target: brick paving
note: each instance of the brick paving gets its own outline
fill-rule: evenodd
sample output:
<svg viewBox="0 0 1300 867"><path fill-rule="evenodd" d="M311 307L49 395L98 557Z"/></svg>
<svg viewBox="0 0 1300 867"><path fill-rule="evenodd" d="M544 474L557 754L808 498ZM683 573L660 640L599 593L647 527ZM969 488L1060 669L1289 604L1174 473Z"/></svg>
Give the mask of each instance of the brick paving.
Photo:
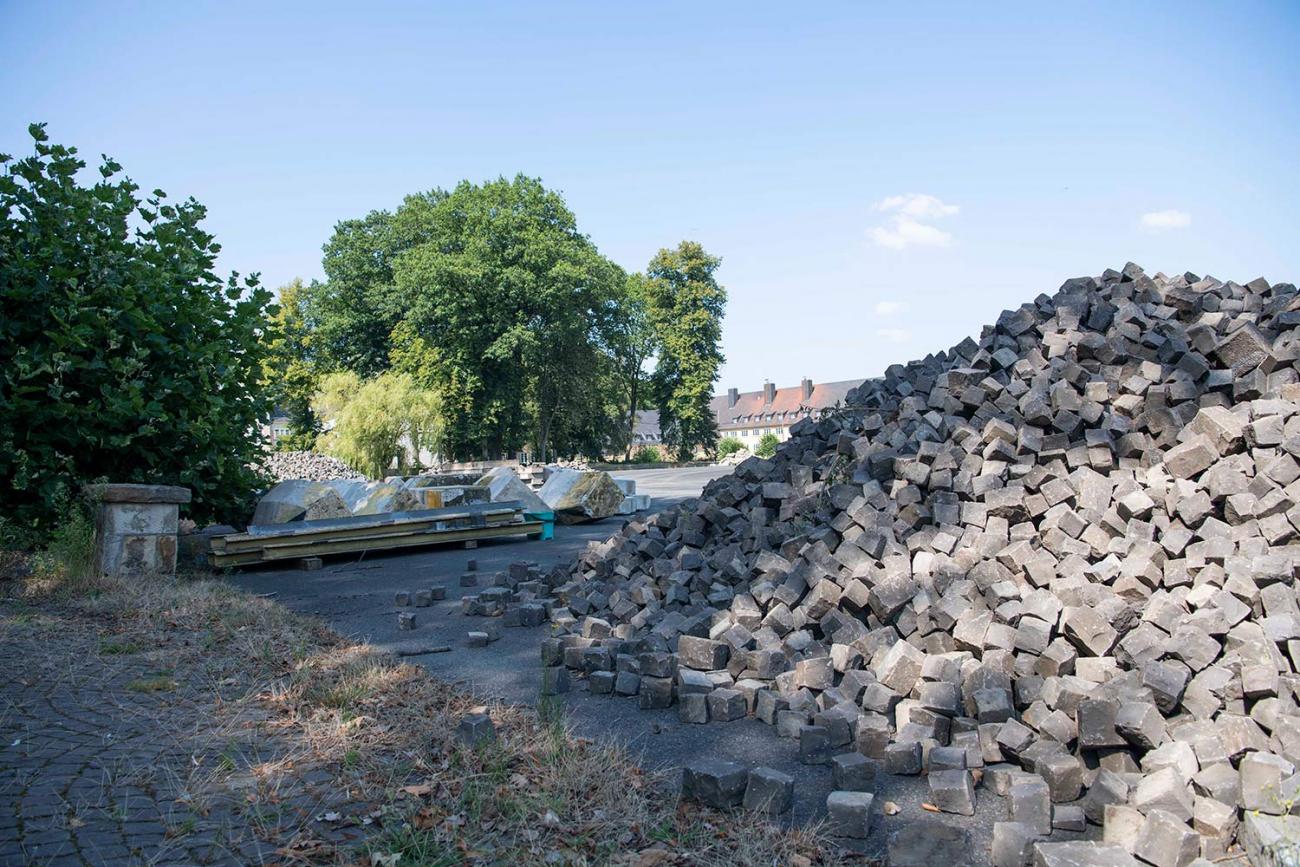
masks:
<svg viewBox="0 0 1300 867"><path fill-rule="evenodd" d="M296 838L295 855L325 854L338 861L335 849L362 837L355 823L318 821L323 812L353 817L361 807L334 793L328 768L275 764L289 750L247 716L232 720L221 714L250 684L206 664L193 636L175 636L147 648L99 631L93 618L0 604L0 865L202 864L261 864L287 861L276 849ZM275 765L273 775L260 771Z"/></svg>

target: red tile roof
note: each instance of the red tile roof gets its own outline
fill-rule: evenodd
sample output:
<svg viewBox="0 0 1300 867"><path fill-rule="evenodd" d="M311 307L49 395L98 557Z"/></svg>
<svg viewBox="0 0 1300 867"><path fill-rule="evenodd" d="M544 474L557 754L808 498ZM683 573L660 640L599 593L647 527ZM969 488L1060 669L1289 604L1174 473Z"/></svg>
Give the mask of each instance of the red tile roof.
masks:
<svg viewBox="0 0 1300 867"><path fill-rule="evenodd" d="M735 404L729 407L727 394L715 396L711 403L719 430L732 429L755 425L784 426L791 424L810 410L818 410L832 407L843 401L851 390L862 384L863 380L849 380L836 382L815 384L809 397L804 399L802 386L778 388L771 403L764 403L764 390L740 393Z"/></svg>

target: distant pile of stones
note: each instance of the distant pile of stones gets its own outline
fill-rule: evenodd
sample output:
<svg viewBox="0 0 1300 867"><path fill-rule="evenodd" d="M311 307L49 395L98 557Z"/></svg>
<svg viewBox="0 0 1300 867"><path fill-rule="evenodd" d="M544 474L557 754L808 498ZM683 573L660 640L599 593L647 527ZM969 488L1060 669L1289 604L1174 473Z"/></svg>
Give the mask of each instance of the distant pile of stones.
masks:
<svg viewBox="0 0 1300 867"><path fill-rule="evenodd" d="M271 453L267 458L266 464L267 471L276 482L291 480L328 481L337 479L352 480L364 480L367 476L354 470L337 458L309 451L280 451Z"/></svg>
<svg viewBox="0 0 1300 867"><path fill-rule="evenodd" d="M586 551L555 584L551 620L561 635L543 646L547 685L565 684L574 669L598 692L636 696L646 709L677 705L684 720L703 723L753 715L799 743L802 760L868 779L854 752L891 774L928 774L933 808L970 815L979 791L1006 796L1009 820L994 826L994 864L1052 863L1051 845L1069 846L1071 863L1181 865L1223 857L1262 817L1285 817L1300 800L1300 616L1295 581L1300 549L1300 299L1293 285L1146 274L1133 264L1038 297L948 351L890 368L849 395L844 411L797 424L772 460L749 458L690 502L639 521ZM738 805L745 799L745 776L724 768L688 777L688 794ZM1086 848L1047 840L1057 831L1084 829L1103 824L1103 841Z"/></svg>

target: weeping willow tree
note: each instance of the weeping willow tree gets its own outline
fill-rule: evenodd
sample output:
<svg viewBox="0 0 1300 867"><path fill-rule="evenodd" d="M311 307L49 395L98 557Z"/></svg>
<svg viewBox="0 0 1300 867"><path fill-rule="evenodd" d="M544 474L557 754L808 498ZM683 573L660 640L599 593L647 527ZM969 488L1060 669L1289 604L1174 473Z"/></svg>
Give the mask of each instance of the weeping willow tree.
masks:
<svg viewBox="0 0 1300 867"><path fill-rule="evenodd" d="M325 377L313 403L313 410L326 421L329 429L319 439L319 448L373 478L383 478L395 468L399 473L418 468L422 451L436 452L442 432L440 399L435 391L421 386L409 374L388 372L365 381L353 372L338 372Z"/></svg>

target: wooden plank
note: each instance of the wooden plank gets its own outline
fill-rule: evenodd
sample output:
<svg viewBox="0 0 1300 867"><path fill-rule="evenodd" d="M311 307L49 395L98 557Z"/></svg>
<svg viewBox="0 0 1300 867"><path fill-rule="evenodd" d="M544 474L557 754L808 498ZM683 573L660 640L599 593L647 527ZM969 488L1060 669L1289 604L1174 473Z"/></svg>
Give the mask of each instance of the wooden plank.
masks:
<svg viewBox="0 0 1300 867"><path fill-rule="evenodd" d="M214 555L215 565L244 565L286 561L304 554L321 555L389 550L452 543L463 541L524 535L538 535L542 529L540 524L530 523L506 525L499 528L460 530L434 534L424 534L380 540L347 540L329 543L321 543L268 552L249 552L238 554Z"/></svg>
<svg viewBox="0 0 1300 867"><path fill-rule="evenodd" d="M519 524L523 521L490 523L482 527L436 527L413 530L395 529L383 534L368 534L358 537L347 533L337 533L326 537L306 539L300 538L270 539L256 550L268 551L307 547L338 542L350 542L368 540L377 541L392 538L402 538L418 535L437 535L465 530L502 528Z"/></svg>
<svg viewBox="0 0 1300 867"><path fill-rule="evenodd" d="M518 501L503 501L496 503L466 504L461 506L438 509L424 509L377 514L294 522L284 524L252 525L244 534L232 534L229 538L254 538L277 535L309 533L318 528L334 529L430 520L447 520L455 518L470 518L478 515L493 514L524 510Z"/></svg>
<svg viewBox="0 0 1300 867"><path fill-rule="evenodd" d="M356 535L364 535L368 532L379 535L390 533L396 527L416 529L421 526L428 527L441 522L482 520L489 521L511 518L522 513L522 507L516 500L487 504L470 504L466 506L442 509L418 510L377 515L295 522L281 525L264 525L250 527L248 531L214 538L211 547L214 552L227 553L255 550L268 540L289 537L321 537L337 535L340 530Z"/></svg>
<svg viewBox="0 0 1300 867"><path fill-rule="evenodd" d="M387 550L451 543L475 539L538 535L542 530L542 522L526 521L485 528L471 528L430 533L421 533L381 540L361 539L299 545L273 552L275 556L265 557L261 551L222 554L214 552L212 559L215 566L250 565L265 562L276 562L296 557Z"/></svg>
<svg viewBox="0 0 1300 867"><path fill-rule="evenodd" d="M388 523L374 526L353 528L317 529L310 533L270 534L253 539L245 539L233 544L213 545L211 550L222 553L240 553L259 550L269 545L292 544L306 544L330 541L336 539L378 538L397 534L427 532L443 532L455 529L472 529L474 525L467 521L439 521ZM483 526L499 526L521 519L522 513L510 512L499 515L490 515L484 522Z"/></svg>

